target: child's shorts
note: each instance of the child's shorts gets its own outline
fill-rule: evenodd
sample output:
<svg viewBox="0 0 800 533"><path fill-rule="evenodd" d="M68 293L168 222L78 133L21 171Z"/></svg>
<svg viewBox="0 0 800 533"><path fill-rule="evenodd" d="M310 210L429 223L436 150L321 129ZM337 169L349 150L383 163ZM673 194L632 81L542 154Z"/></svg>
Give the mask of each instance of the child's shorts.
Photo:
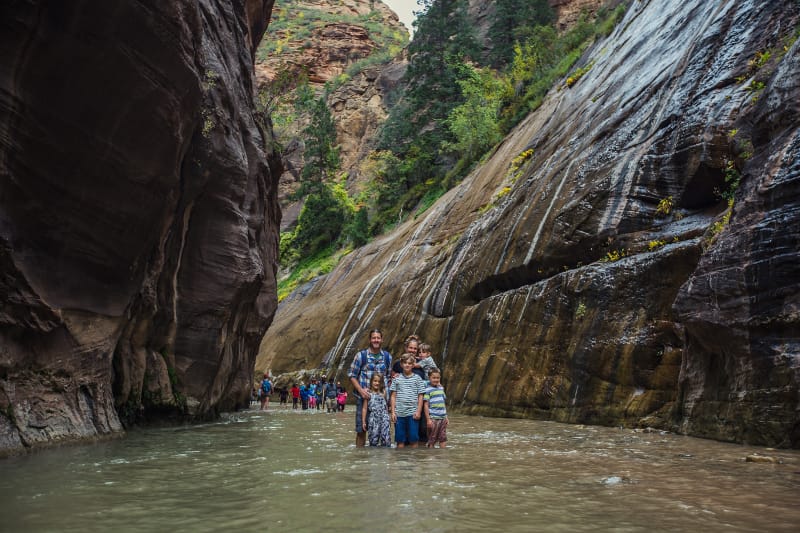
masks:
<svg viewBox="0 0 800 533"><path fill-rule="evenodd" d="M409 444L418 442L419 438L418 427L418 420L414 420L412 416L407 416L405 417L398 417L395 426L395 441L398 443L407 443Z"/></svg>
<svg viewBox="0 0 800 533"><path fill-rule="evenodd" d="M448 423L448 418L442 419L432 419L432 427L428 433L428 439L427 443L430 445L437 442L441 443L447 441L447 437L446 430Z"/></svg>

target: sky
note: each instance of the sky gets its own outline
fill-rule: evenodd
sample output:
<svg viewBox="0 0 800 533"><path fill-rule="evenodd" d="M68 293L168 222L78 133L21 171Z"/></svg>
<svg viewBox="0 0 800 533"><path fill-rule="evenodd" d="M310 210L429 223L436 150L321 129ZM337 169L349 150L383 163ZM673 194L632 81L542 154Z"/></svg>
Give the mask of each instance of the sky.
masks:
<svg viewBox="0 0 800 533"><path fill-rule="evenodd" d="M412 32L412 22L414 18L413 11L422 9L417 4L416 0L381 0L387 5L397 14L400 20L408 29L410 34Z"/></svg>

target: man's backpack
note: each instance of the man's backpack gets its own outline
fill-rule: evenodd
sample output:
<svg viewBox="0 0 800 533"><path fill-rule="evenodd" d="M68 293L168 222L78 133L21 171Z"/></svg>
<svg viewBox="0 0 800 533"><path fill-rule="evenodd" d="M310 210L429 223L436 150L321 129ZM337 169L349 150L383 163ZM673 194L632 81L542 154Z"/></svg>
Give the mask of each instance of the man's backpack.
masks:
<svg viewBox="0 0 800 533"><path fill-rule="evenodd" d="M381 349L381 353L384 358L384 364L386 369L384 374L391 372L391 356L388 351ZM361 363L361 368L362 370L367 366L368 349L364 349L360 351Z"/></svg>
<svg viewBox="0 0 800 533"><path fill-rule="evenodd" d="M336 384L334 382L330 382L326 384L326 397L330 399L335 399L337 396L338 391L337 390Z"/></svg>
<svg viewBox="0 0 800 533"><path fill-rule="evenodd" d="M262 391L265 394L270 394L272 388L271 383L269 380L263 380L261 385Z"/></svg>

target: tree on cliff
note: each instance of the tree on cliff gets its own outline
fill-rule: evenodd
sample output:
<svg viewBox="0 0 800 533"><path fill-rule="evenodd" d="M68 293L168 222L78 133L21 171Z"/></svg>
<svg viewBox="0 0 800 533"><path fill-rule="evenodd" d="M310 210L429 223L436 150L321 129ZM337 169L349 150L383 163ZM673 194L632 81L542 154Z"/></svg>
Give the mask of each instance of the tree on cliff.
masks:
<svg viewBox="0 0 800 533"><path fill-rule="evenodd" d="M296 198L304 198L304 203L295 230L281 242L281 259L284 264L290 263L301 257L311 257L335 244L340 238L344 229L353 217L354 208L343 187L335 182L336 174L340 167L339 150L336 144L336 134L335 125L324 96L315 97L308 86L300 88L297 103L298 110L310 113L309 122L303 131L306 143L305 161L300 178L300 186L295 194Z"/></svg>
<svg viewBox="0 0 800 533"><path fill-rule="evenodd" d="M463 79L457 80L466 102L450 111L447 124L456 141L452 143L444 143L443 148L462 154L462 158L473 161L489 148L502 139L498 118L504 92L505 84L490 68L478 69L465 65Z"/></svg>
<svg viewBox="0 0 800 533"><path fill-rule="evenodd" d="M298 107L307 109L310 114L310 121L304 130L305 138L305 162L301 173L300 188L296 193L297 197L318 193L329 180L333 179L340 166L339 149L336 145L336 131L334 121L324 97L313 97L309 88L305 86L298 101Z"/></svg>
<svg viewBox="0 0 800 533"><path fill-rule="evenodd" d="M447 126L447 118L453 109L465 101L458 81L466 75L464 64L479 57L480 49L473 26L467 17L467 0L418 0L423 9L415 22L415 37L409 46L409 66L402 81L405 88L403 99L391 112L383 128L379 148L390 151L404 163L398 174L399 186L393 189L401 194L400 199L379 196L378 205L393 205L391 209L382 212L385 222L396 219L403 210L412 210L430 187L439 188L452 164L442 144L456 141Z"/></svg>
<svg viewBox="0 0 800 533"><path fill-rule="evenodd" d="M461 76L459 64L468 60L477 60L480 50L474 28L467 16L465 0L421 0L425 10L416 21L416 36L409 46L410 63L405 76L407 97L419 106L420 113L415 118L416 125L425 126L432 122L446 118L454 102L460 103L461 97L458 82Z"/></svg>
<svg viewBox="0 0 800 533"><path fill-rule="evenodd" d="M515 43L523 43L531 37L531 33L535 27L550 25L556 20L555 13L546 0L495 0L495 8L487 35L491 41L491 47L490 58L493 66L499 68L509 63L514 53Z"/></svg>

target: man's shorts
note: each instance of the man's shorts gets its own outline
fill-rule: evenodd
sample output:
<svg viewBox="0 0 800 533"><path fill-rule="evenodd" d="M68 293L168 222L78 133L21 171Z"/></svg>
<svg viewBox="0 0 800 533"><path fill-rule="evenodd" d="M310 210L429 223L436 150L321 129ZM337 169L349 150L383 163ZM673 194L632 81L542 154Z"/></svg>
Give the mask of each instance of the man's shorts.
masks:
<svg viewBox="0 0 800 533"><path fill-rule="evenodd" d="M355 429L356 433L360 433L365 432L362 423L362 409L364 400L359 393L355 393L356 398L355 421Z"/></svg>

